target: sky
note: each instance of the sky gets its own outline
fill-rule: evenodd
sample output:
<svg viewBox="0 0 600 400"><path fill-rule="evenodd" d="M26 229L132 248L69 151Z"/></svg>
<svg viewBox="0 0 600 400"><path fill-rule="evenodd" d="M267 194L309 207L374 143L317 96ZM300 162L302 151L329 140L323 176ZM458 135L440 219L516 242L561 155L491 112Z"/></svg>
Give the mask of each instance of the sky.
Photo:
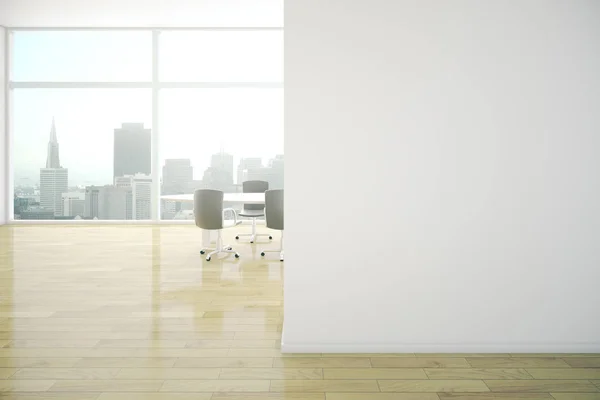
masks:
<svg viewBox="0 0 600 400"><path fill-rule="evenodd" d="M52 119L55 118L62 166L69 169L69 185L111 184L112 178L114 129L127 122L140 122L152 129L152 101L150 89L13 89L13 162L16 185L38 183L40 167L44 167ZM234 156L235 169L241 157L262 157L264 163L277 154L283 154L283 88L197 88L193 89L162 89L159 94L159 125L161 166L166 158L191 158L195 179L201 179L211 155L223 149ZM19 82L117 81L142 82L151 80L151 33L140 31L69 31L41 31L27 32L17 31L14 35L12 81ZM279 31L174 31L161 33L160 42L159 76L162 81L229 82L283 82L283 33Z"/></svg>

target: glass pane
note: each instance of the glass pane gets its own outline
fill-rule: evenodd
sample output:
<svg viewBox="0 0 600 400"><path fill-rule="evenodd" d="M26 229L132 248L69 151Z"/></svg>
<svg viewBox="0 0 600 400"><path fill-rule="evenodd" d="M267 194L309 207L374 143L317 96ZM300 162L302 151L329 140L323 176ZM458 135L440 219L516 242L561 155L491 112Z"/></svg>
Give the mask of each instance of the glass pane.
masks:
<svg viewBox="0 0 600 400"><path fill-rule="evenodd" d="M179 82L184 81L217 82L283 82L283 31L172 31L160 33L160 80Z"/></svg>
<svg viewBox="0 0 600 400"><path fill-rule="evenodd" d="M13 152L15 203L15 219L150 219L150 206L153 201L150 197L151 123L151 90L143 89L16 89L14 93L14 139Z"/></svg>
<svg viewBox="0 0 600 400"><path fill-rule="evenodd" d="M152 35L150 31L15 31L13 54L14 60L12 81L152 81Z"/></svg>
<svg viewBox="0 0 600 400"><path fill-rule="evenodd" d="M283 89L233 88L219 89L170 89L160 91L161 129L160 147L162 171L162 194L192 194L196 188L211 188L231 192L241 192L241 183L245 180L267 180L271 188L283 188ZM162 202L162 214L163 219L192 219L191 203Z"/></svg>

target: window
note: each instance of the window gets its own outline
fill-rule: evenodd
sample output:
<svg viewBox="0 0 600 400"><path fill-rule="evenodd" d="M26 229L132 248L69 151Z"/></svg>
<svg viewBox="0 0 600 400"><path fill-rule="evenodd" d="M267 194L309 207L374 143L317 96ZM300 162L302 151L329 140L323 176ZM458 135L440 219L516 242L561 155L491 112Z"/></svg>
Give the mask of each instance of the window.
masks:
<svg viewBox="0 0 600 400"><path fill-rule="evenodd" d="M192 219L191 203L169 201L160 197L172 194L191 194L197 188L213 188L231 192L241 191L241 182L252 179L268 180L271 188L283 187L283 33L281 29L266 28L232 29L167 30L124 30L11 31L9 98L11 114L11 163L13 175L14 219L104 220Z"/></svg>
<svg viewBox="0 0 600 400"><path fill-rule="evenodd" d="M29 207L15 207L15 219L150 219L150 194L138 187L140 178L151 179L151 91L147 89L15 89L13 96L13 148L14 192L21 203L25 202ZM120 182L121 188L115 187L115 178L130 179L129 187L124 181ZM136 204L145 206L145 212L140 212Z"/></svg>
<svg viewBox="0 0 600 400"><path fill-rule="evenodd" d="M242 181L259 179L268 181L271 188L283 188L283 90L279 88L208 88L204 89L166 89L161 92L160 130L162 134L161 149L161 162L163 166L162 188L163 194L191 194L196 188L209 188L232 192L242 191ZM183 212L178 213L177 204L164 203L162 215L164 219L185 218L185 204Z"/></svg>
<svg viewBox="0 0 600 400"><path fill-rule="evenodd" d="M251 30L249 31L176 31L161 33L161 62L160 67L161 79L167 81L242 82L283 82L283 32L279 30Z"/></svg>
<svg viewBox="0 0 600 400"><path fill-rule="evenodd" d="M13 35L13 80L19 82L39 81L44 82L92 82L96 81L105 82L150 81L152 77L152 33L148 31L15 31Z"/></svg>

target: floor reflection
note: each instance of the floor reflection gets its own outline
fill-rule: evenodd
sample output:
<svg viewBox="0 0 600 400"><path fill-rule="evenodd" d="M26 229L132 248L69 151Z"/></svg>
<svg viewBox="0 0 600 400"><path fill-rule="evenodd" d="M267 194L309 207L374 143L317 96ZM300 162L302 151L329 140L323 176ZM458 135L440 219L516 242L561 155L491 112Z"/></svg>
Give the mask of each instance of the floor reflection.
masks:
<svg viewBox="0 0 600 400"><path fill-rule="evenodd" d="M64 338L76 336L80 339L100 340L107 339L124 340L114 345L136 346L125 341L139 339L159 340L177 338L182 340L206 337L223 339L232 338L238 330L253 332L271 332L280 330L282 306L282 262L262 260L256 248L265 244L237 243L225 233L241 255L240 259L224 255L207 262L199 255L201 231L193 226L116 227L50 226L15 226L0 228L0 272L1 276L0 319L3 328L0 340L7 341L28 337L58 337L54 333L64 332Z"/></svg>

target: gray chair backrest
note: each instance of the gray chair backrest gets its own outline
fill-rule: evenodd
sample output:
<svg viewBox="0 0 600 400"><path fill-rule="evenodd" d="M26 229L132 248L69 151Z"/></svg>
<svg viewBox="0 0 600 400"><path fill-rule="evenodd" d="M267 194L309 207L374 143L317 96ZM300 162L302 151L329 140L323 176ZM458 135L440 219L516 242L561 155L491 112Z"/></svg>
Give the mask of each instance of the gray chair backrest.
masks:
<svg viewBox="0 0 600 400"><path fill-rule="evenodd" d="M266 226L271 229L282 230L284 229L284 189L276 189L274 190L267 190L265 193L265 206Z"/></svg>
<svg viewBox="0 0 600 400"><path fill-rule="evenodd" d="M211 230L223 229L223 200L224 194L222 191L210 189L197 189L194 194L194 209L195 223L199 228Z"/></svg>
<svg viewBox="0 0 600 400"><path fill-rule="evenodd" d="M257 180L247 181L243 182L243 193L263 193L269 189L269 183L265 181ZM259 211L264 209L266 207L261 204L244 204L244 209L249 210L255 210Z"/></svg>

